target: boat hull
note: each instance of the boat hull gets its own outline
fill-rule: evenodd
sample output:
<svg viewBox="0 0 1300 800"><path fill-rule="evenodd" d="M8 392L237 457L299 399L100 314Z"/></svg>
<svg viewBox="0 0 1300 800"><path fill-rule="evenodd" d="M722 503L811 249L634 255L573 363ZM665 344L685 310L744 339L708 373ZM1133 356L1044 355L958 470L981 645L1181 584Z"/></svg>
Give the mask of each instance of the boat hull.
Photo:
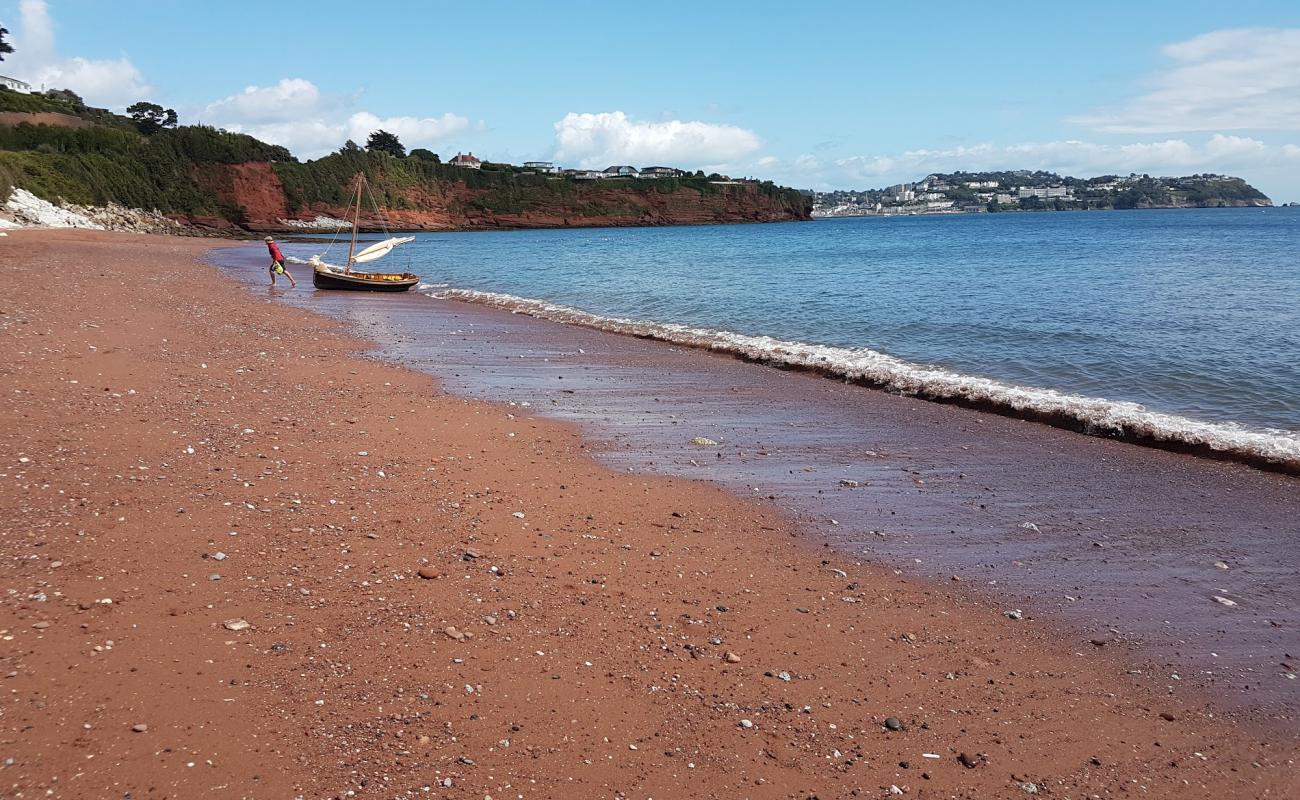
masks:
<svg viewBox="0 0 1300 800"><path fill-rule="evenodd" d="M420 281L417 275L409 273L340 273L316 268L313 277L313 283L316 289L382 292L406 292Z"/></svg>

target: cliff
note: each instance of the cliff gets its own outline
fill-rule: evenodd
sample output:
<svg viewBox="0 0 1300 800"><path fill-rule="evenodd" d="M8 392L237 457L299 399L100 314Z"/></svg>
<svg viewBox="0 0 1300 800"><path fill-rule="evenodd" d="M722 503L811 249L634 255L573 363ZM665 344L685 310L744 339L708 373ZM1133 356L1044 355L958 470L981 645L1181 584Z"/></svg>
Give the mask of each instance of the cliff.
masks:
<svg viewBox="0 0 1300 800"><path fill-rule="evenodd" d="M537 174L505 164L490 164L480 171L445 165L428 158L365 151L350 143L334 154L301 163L286 150L244 135L202 126L183 126L142 136L130 120L102 110L79 108L53 99L0 91L0 202L17 186L50 203L84 208L120 207L151 210L201 230L302 230L301 220L347 216L356 176L364 172L380 213L375 214L369 197L363 206L365 226L416 229L661 225L798 220L810 218L812 201L797 191L765 182L724 182L699 176L653 179L578 180L570 176Z"/></svg>
<svg viewBox="0 0 1300 800"><path fill-rule="evenodd" d="M220 221L204 215L188 215L187 222L218 227L224 222L255 231L300 230L294 221L309 222L321 216L350 219L349 202L353 176L366 172L380 214L367 198L362 211L362 226L423 230L667 225L796 220L809 218L810 202L797 192L759 183L720 184L699 178L638 180L576 181L570 178L505 172L474 174L462 168L429 164L418 165L418 175L409 174L410 166L383 154L360 154L352 164L333 166L328 175L308 174L314 164L253 162L196 166L195 182L214 195L225 212ZM397 174L401 165L409 170Z"/></svg>

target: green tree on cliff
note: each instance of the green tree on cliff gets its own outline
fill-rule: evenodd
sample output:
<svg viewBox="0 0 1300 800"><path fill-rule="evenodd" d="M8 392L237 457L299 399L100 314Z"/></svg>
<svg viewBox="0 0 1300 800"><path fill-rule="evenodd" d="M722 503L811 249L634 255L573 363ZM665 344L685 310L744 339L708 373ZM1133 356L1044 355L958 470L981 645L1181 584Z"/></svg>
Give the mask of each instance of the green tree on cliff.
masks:
<svg viewBox="0 0 1300 800"><path fill-rule="evenodd" d="M440 156L436 153L424 148L416 148L409 151L409 156L423 161L427 161L436 164L441 164Z"/></svg>
<svg viewBox="0 0 1300 800"><path fill-rule="evenodd" d="M165 109L161 106L152 102L140 101L127 107L126 111L134 121L139 131L145 135L151 135L165 128L173 128L177 125L178 119L176 112L172 109Z"/></svg>
<svg viewBox="0 0 1300 800"><path fill-rule="evenodd" d="M381 129L371 133L367 141L366 149L372 152L385 152L397 158L402 158L406 157L406 151L396 135Z"/></svg>
<svg viewBox="0 0 1300 800"><path fill-rule="evenodd" d="M0 25L0 61L4 61L4 55L9 54L14 52L13 47L5 41L5 36L10 32L5 28Z"/></svg>
<svg viewBox="0 0 1300 800"><path fill-rule="evenodd" d="M46 97L68 103L76 110L84 110L86 106L83 99L77 94L71 90L67 89L50 89L44 93Z"/></svg>

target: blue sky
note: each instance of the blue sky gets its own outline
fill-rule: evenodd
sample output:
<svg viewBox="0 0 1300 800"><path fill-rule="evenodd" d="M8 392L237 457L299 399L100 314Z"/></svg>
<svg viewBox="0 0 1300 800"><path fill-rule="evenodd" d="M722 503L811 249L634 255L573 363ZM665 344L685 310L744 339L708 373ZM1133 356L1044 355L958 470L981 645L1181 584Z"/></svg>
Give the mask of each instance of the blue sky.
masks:
<svg viewBox="0 0 1300 800"><path fill-rule="evenodd" d="M469 150L492 160L555 159L569 166L666 164L760 177L812 188L870 188L949 169L1046 168L1075 174L1227 172L1244 176L1279 202L1300 199L1300 2L887 3L663 2L652 4L576 2L382 3L367 17L352 2L198 3L133 0L0 0L0 20L18 51L0 66L0 73L79 91L91 103L120 107L144 97L177 109L183 121L203 121L285 144L302 157L318 156L379 126L396 131L408 147L423 146L447 155Z"/></svg>

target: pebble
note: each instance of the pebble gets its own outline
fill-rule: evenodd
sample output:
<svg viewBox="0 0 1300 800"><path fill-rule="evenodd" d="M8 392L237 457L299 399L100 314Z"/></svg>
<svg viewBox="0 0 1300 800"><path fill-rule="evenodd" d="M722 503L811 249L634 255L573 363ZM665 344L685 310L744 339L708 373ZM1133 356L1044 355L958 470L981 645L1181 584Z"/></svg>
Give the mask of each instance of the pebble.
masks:
<svg viewBox="0 0 1300 800"><path fill-rule="evenodd" d="M789 682L793 679L790 673L786 671L782 671L778 673L776 677L780 680L784 682Z"/></svg>
<svg viewBox="0 0 1300 800"><path fill-rule="evenodd" d="M742 660L737 654L731 651L726 651L724 654L724 660L728 663L738 663Z"/></svg>
<svg viewBox="0 0 1300 800"><path fill-rule="evenodd" d="M748 719L743 719L739 721L739 726L744 729L751 729L754 727L754 723Z"/></svg>
<svg viewBox="0 0 1300 800"><path fill-rule="evenodd" d="M449 637L457 641L463 641L465 638L465 633L458 631L454 626L450 626L444 629L444 634Z"/></svg>
<svg viewBox="0 0 1300 800"><path fill-rule="evenodd" d="M141 733L146 732L148 728L147 724L140 723L132 726L131 730L137 733Z"/></svg>
<svg viewBox="0 0 1300 800"><path fill-rule="evenodd" d="M1233 607L1238 606L1236 602L1230 599L1220 596L1213 596L1213 600L1218 603L1224 606L1229 607Z"/></svg>
<svg viewBox="0 0 1300 800"><path fill-rule="evenodd" d="M884 727L891 731L899 731L903 730L903 723L898 719L894 717L889 717L884 722Z"/></svg>
<svg viewBox="0 0 1300 800"><path fill-rule="evenodd" d="M976 756L972 756L964 752L959 754L957 761L963 766L968 769L973 769L983 765L987 759L981 754L977 754Z"/></svg>
<svg viewBox="0 0 1300 800"><path fill-rule="evenodd" d="M1038 791L1038 786L1031 782L1022 783L1020 788L1027 794L1036 794Z"/></svg>
<svg viewBox="0 0 1300 800"><path fill-rule="evenodd" d="M217 561L223 561L228 557L225 553L220 551L213 554L212 558Z"/></svg>
<svg viewBox="0 0 1300 800"><path fill-rule="evenodd" d="M701 436L698 436L691 439L690 443L697 446L707 447L710 446L717 446L718 442L709 438Z"/></svg>
<svg viewBox="0 0 1300 800"><path fill-rule="evenodd" d="M213 573L208 576L209 580L214 581L218 581L222 579L222 576L218 573Z"/></svg>
<svg viewBox="0 0 1300 800"><path fill-rule="evenodd" d="M45 629L51 626L51 623L47 621L42 621L35 623L31 626L36 629Z"/></svg>
<svg viewBox="0 0 1300 800"><path fill-rule="evenodd" d="M860 486L859 482L855 480L845 479L841 479L839 482L839 486L847 488L856 488Z"/></svg>
<svg viewBox="0 0 1300 800"><path fill-rule="evenodd" d="M439 573L434 567L422 567L418 569L417 574L420 578L427 579L433 579L438 577Z"/></svg>
<svg viewBox="0 0 1300 800"><path fill-rule="evenodd" d="M223 621L223 626L227 629L233 631L242 631L250 628L251 626L249 622L241 618L235 618Z"/></svg>
<svg viewBox="0 0 1300 800"><path fill-rule="evenodd" d="M1019 609L1012 610L1004 611L1004 616L1010 619L1015 620L1019 620L1023 619L1023 612Z"/></svg>
<svg viewBox="0 0 1300 800"><path fill-rule="evenodd" d="M1167 712L1161 712L1158 716L1163 720L1169 722L1177 721L1178 717L1174 714L1166 711Z"/></svg>

